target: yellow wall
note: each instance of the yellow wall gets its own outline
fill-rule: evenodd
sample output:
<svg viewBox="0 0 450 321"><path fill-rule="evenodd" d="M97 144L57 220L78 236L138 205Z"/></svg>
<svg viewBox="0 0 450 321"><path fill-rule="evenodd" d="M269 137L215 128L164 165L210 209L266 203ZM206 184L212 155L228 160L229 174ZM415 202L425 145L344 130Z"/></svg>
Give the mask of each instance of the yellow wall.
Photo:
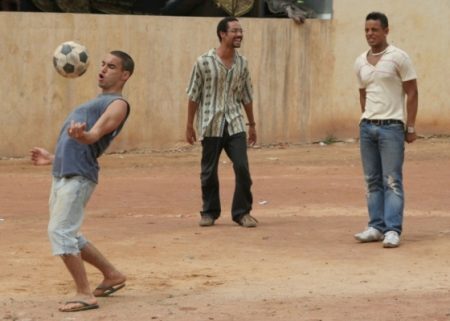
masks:
<svg viewBox="0 0 450 321"><path fill-rule="evenodd" d="M215 30L218 18L207 18L32 13L14 13L0 12L0 64L3 72L0 78L0 156L24 156L31 146L39 145L52 150L62 122L72 108L97 94L96 78L99 62L106 52L116 49L124 50L132 55L136 63L136 70L124 92L132 105L132 113L124 129L110 150L128 150L144 148L160 149L171 148L183 143L187 104L185 90L195 58L217 44ZM390 19L391 31L388 40L409 53L419 74L420 109L417 125L421 133L449 133L450 115L448 109L449 94L446 76L450 74L447 59L450 35L449 21L450 0L436 0L426 5L416 0L335 0L333 21L309 20L303 25L297 25L288 19L267 19L245 18L240 19L245 31L243 46L240 51L249 59L254 86L255 112L260 143L296 142L310 142L333 135L339 138L357 137L359 110L356 81L353 71L353 61L367 46L364 37L364 17L370 10L384 11ZM55 72L52 65L52 53L58 44L67 40L75 40L87 45L92 63L86 74L77 79L65 79Z"/></svg>

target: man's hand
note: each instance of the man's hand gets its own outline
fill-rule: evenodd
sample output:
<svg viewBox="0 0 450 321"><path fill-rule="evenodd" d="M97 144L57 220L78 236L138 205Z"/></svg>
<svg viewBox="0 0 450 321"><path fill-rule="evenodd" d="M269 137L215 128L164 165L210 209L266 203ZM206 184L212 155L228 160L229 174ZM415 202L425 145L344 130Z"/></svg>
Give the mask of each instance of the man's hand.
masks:
<svg viewBox="0 0 450 321"><path fill-rule="evenodd" d="M405 136L405 140L407 143L411 143L415 141L417 138L417 137L416 133L406 133Z"/></svg>
<svg viewBox="0 0 450 321"><path fill-rule="evenodd" d="M252 146L256 143L257 139L256 130L255 126L250 126L248 132L248 143L251 147Z"/></svg>
<svg viewBox="0 0 450 321"><path fill-rule="evenodd" d="M189 144L193 145L196 140L196 134L194 129L193 126L188 125L186 128L186 139Z"/></svg>
<svg viewBox="0 0 450 321"><path fill-rule="evenodd" d="M30 150L30 158L34 166L35 165L48 165L52 164L54 157L54 155L53 155L43 148L37 147L35 147Z"/></svg>
<svg viewBox="0 0 450 321"><path fill-rule="evenodd" d="M85 131L86 127L86 123L84 121L83 123L79 122L75 122L72 120L67 130L69 136L75 139L83 138L84 136Z"/></svg>

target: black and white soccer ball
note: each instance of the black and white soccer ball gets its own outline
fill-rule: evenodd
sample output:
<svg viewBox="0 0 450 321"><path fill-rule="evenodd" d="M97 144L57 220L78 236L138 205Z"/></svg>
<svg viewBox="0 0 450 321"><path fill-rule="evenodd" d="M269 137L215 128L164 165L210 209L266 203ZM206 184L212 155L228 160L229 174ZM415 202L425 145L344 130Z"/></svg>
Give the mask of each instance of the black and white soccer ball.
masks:
<svg viewBox="0 0 450 321"><path fill-rule="evenodd" d="M53 64L57 72L61 75L67 78L75 78L83 75L86 71L89 65L89 56L86 47L76 42L72 41L68 41L60 44L56 49L53 55Z"/></svg>

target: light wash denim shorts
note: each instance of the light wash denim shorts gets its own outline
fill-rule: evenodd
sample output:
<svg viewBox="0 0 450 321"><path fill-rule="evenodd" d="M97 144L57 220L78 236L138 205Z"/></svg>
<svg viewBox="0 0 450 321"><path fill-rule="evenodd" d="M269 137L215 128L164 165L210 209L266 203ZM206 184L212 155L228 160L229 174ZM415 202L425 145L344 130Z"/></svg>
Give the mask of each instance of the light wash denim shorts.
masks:
<svg viewBox="0 0 450 321"><path fill-rule="evenodd" d="M50 241L53 255L78 254L88 241L79 233L84 217L84 209L97 184L81 176L74 176L69 178L64 178L53 177L49 201L50 217L48 228L48 234Z"/></svg>

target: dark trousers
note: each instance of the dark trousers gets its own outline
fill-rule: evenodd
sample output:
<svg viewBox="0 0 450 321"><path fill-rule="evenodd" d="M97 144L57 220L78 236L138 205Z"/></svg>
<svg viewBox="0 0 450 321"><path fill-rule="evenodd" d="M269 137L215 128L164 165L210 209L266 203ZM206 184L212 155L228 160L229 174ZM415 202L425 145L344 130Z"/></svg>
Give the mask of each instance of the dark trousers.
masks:
<svg viewBox="0 0 450 321"><path fill-rule="evenodd" d="M218 165L220 156L223 149L232 162L235 175L235 189L233 199L231 212L233 221L239 222L242 216L250 212L252 208L252 200L251 187L252 183L249 170L247 151L246 133L244 132L230 136L226 130L223 137L204 137L202 141L201 182L203 206L202 215L208 215L215 219L219 218L221 211L221 207L219 191Z"/></svg>

